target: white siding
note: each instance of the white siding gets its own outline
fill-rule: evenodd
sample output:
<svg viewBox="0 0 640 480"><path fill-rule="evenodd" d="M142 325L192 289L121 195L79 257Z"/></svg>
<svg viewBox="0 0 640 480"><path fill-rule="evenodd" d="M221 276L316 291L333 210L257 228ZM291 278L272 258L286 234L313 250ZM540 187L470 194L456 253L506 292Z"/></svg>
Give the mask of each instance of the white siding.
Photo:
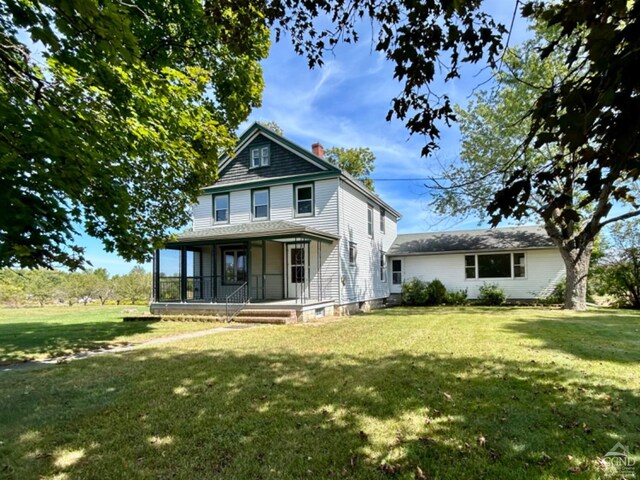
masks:
<svg viewBox="0 0 640 480"><path fill-rule="evenodd" d="M354 188L341 181L340 194L340 271L343 279L340 302L344 304L375 299L386 298L389 294L389 285L390 279L386 275L386 281L382 281L380 277L380 255L389 249L396 236L396 222L392 215L387 212L385 226L385 234L380 231L380 207ZM373 238L368 235L367 213L369 204L373 205L374 209L373 227L374 233ZM356 243L357 257L355 265L349 265L349 246L350 242Z"/></svg>
<svg viewBox="0 0 640 480"><path fill-rule="evenodd" d="M330 244L324 243L320 243L320 263L321 267L320 274L318 274L318 246L319 242L312 241L309 245L310 251L310 289L309 294L311 298L317 299L322 298L323 300L330 299L338 300L339 290L339 270L338 266L339 256L339 249L336 241Z"/></svg>
<svg viewBox="0 0 640 480"><path fill-rule="evenodd" d="M212 223L212 199L211 195L203 195L198 197L198 203L192 207L193 225L194 230L211 227Z"/></svg>
<svg viewBox="0 0 640 480"><path fill-rule="evenodd" d="M554 249L542 249L525 251L526 263L526 278L478 279L465 279L465 254L418 255L402 257L393 257L389 259L389 278L391 278L391 262L393 258L402 260L402 280L407 281L416 278L426 281L431 281L437 278L442 282L448 290L458 290L467 289L468 298L472 299L477 298L479 287L486 283L492 283L497 284L504 289L508 297L514 299L530 299L549 294L553 288L564 276L564 265L558 250ZM400 285L391 285L391 293L400 293L401 289Z"/></svg>
<svg viewBox="0 0 640 480"><path fill-rule="evenodd" d="M234 191L230 192L230 224L239 224L246 223L251 221L251 190L241 190L239 191Z"/></svg>
<svg viewBox="0 0 640 480"><path fill-rule="evenodd" d="M274 186L270 188L270 198L271 204L270 219L291 221L303 225L330 233L338 234L337 218L338 202L337 197L338 183L338 179L329 179L314 182L314 216L306 217L296 217L294 210L294 188L292 184Z"/></svg>
<svg viewBox="0 0 640 480"><path fill-rule="evenodd" d="M296 217L294 213L293 184L278 185L270 187L270 220L286 220L334 234L338 234L338 190L339 180L334 178L314 182L314 216L308 217ZM220 226L244 224L251 221L251 189L230 192L230 222ZM192 207L193 215L193 227L195 230L213 227L212 195L203 195L198 198L198 203Z"/></svg>
<svg viewBox="0 0 640 480"><path fill-rule="evenodd" d="M265 280L266 284L265 293L267 299L281 299L284 295L283 287L284 275L284 270L283 245L277 242L267 241L266 244L266 255L265 272L266 276Z"/></svg>

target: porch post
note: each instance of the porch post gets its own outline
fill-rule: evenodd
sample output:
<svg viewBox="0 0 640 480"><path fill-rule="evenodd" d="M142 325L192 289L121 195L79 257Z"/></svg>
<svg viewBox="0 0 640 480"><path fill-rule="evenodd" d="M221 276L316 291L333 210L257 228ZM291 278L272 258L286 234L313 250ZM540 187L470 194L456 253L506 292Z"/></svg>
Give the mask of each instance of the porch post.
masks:
<svg viewBox="0 0 640 480"><path fill-rule="evenodd" d="M153 268L152 266L153 274L153 302L160 302L160 287L159 283L160 279L160 250L155 248L153 256Z"/></svg>
<svg viewBox="0 0 640 480"><path fill-rule="evenodd" d="M252 245L251 241L246 241L247 259L247 296L250 302L251 298L251 275L252 271L251 266L252 259L251 252Z"/></svg>
<svg viewBox="0 0 640 480"><path fill-rule="evenodd" d="M213 244L211 248L212 253L211 256L211 271L212 283L211 292L212 296L211 298L211 302L217 302L217 245Z"/></svg>
<svg viewBox="0 0 640 480"><path fill-rule="evenodd" d="M183 245L180 250L180 299L182 303L186 302L187 292L187 281L186 277L187 269L187 253L186 249Z"/></svg>
<svg viewBox="0 0 640 480"><path fill-rule="evenodd" d="M262 277L262 299L265 300L266 296L266 284L265 286L266 278L266 242L263 238L262 243L262 271L261 269Z"/></svg>
<svg viewBox="0 0 640 480"><path fill-rule="evenodd" d="M317 267L317 272L316 272L318 287L318 300L321 301L323 300L322 290L322 286L321 257L321 242L316 239L316 245Z"/></svg>

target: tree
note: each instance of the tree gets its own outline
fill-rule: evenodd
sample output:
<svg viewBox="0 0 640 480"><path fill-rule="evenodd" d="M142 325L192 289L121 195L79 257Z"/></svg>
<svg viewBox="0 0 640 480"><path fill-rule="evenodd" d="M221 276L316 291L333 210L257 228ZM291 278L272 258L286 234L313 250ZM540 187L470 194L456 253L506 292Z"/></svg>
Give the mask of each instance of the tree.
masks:
<svg viewBox="0 0 640 480"><path fill-rule="evenodd" d="M152 282L152 278L151 274L146 272L141 266L135 266L128 274L114 277L115 289L114 295L118 304L122 301L127 300L134 304L142 300L148 301L151 297Z"/></svg>
<svg viewBox="0 0 640 480"><path fill-rule="evenodd" d="M442 179L435 184L432 204L439 214L464 216L471 214L484 218L489 217L488 206L504 188L515 171L531 173L544 170L556 156L567 154L561 144L549 143L540 148L521 148L526 143L533 121L528 115L535 103L540 90L547 88L569 75L565 62L567 52L564 44L560 44L554 52L543 59L540 54L540 47L555 35L551 30L538 29L536 38L506 52L504 60L506 72L497 72L498 85L488 91L480 91L475 94L467 109L456 108L463 137L460 162L443 168ZM584 194L574 187L576 181L587 176L588 172L580 166L565 169L563 176L557 176L552 184L544 188L533 187L525 201L518 206L522 211L518 218L541 222L558 247L565 263L567 274L567 287L565 291L565 305L570 308L583 309L587 295L587 276L596 235L590 240L589 252L581 252L573 236L592 221L601 222L595 202L584 202ZM558 197L573 198L567 204L573 206L583 219L574 221L574 231L561 234L565 225L562 216L545 214L549 200Z"/></svg>
<svg viewBox="0 0 640 480"><path fill-rule="evenodd" d="M6 303L15 307L19 306L25 299L25 279L22 272L18 272L8 269L0 269L0 302Z"/></svg>
<svg viewBox="0 0 640 480"><path fill-rule="evenodd" d="M64 281L64 273L57 271L53 271L41 269L25 272L25 274L28 280L25 287L25 290L28 295L35 300L42 306L52 301L58 292L60 283Z"/></svg>
<svg viewBox="0 0 640 480"><path fill-rule="evenodd" d="M558 2L529 1L520 3L523 16L537 21L542 28L558 31L556 36L543 40L540 46L541 59L545 59L560 47L566 54L563 59L564 75L548 86L533 85L536 99L522 120L529 119L526 137L511 156L514 162L533 149L552 147L556 153L535 170L523 164L513 168L495 193L487 208L493 226L508 218L521 220L531 215L531 198L534 193L543 200L535 212L544 220L548 233L560 247L568 267L566 307L580 310L585 308L586 279L593 242L600 230L613 222L640 215L640 208L630 186L640 175L638 164L640 153L640 96L635 71L640 61L639 34L640 2L581 0L565 0ZM436 148L440 132L438 122L448 124L456 119L448 97L435 95L431 88L436 70L443 69L445 81L458 77L462 62L477 62L486 57L489 66L500 71L503 27L495 24L481 9L481 1L406 2L402 0L347 0L306 3L293 0L280 0L273 3L278 33L289 30L297 52L307 55L311 67L322 65L323 53L342 41L358 41L357 22L367 17L378 32L375 45L395 66L394 75L403 85L400 95L393 99L387 119L395 117L405 122L408 131L428 137L422 153L426 156ZM614 201L625 199L631 208L621 215L609 217ZM321 12L334 21L320 32L312 20ZM564 190L572 193L557 196L559 178L567 182Z"/></svg>
<svg viewBox="0 0 640 480"><path fill-rule="evenodd" d="M536 3L524 5L523 14L537 18L546 28L558 30L558 35L544 42L540 51L543 61L559 49L565 52L564 67L567 73L551 85L537 85L536 101L527 115L530 120L529 132L513 158L525 155L530 150L550 147L556 152L544 164L534 168L523 164L510 172L488 207L494 225L507 218L524 219L533 211L543 219L548 234L560 248L567 270L567 291L564 307L582 310L586 308L587 276L594 240L603 228L615 222L640 215L640 208L634 188L640 174L640 119L637 114L640 104L639 85L633 75L640 58L638 23L640 4L636 2L605 2L566 0L560 3ZM628 207L625 213L610 215L615 202L624 202Z"/></svg>
<svg viewBox="0 0 640 480"><path fill-rule="evenodd" d="M274 121L258 121L258 123L267 128L271 130L277 134L281 136L284 136L284 132L282 128Z"/></svg>
<svg viewBox="0 0 640 480"><path fill-rule="evenodd" d="M87 233L102 240L107 251L116 251L127 260L148 260L153 249L167 239L169 230L183 227L189 220L188 206L195 202L201 187L217 179L217 158L234 147L234 130L260 102L263 83L259 61L268 54L269 31L259 2L177 0L170 2L151 0L128 2L117 0L36 0L30 1L8 0L0 4L0 202L8 213L0 216L0 266L51 267L59 263L73 269L85 264L83 250L74 243L75 224L81 224Z"/></svg>
<svg viewBox="0 0 640 480"><path fill-rule="evenodd" d="M65 297L69 307L78 302L82 302L86 306L96 294L97 288L97 279L92 271L83 271L81 272L70 272L65 275L61 285L61 294Z"/></svg>
<svg viewBox="0 0 640 480"><path fill-rule="evenodd" d="M334 147L324 151L325 159L334 165L347 172L363 183L368 190L374 191L374 183L370 176L374 168L375 156L369 148L344 148Z"/></svg>
<svg viewBox="0 0 640 480"><path fill-rule="evenodd" d="M622 305L640 309L640 220L634 219L614 224L611 229L611 244L609 248L609 254L603 257L596 269L596 277L597 287L600 293L611 295Z"/></svg>
<svg viewBox="0 0 640 480"><path fill-rule="evenodd" d="M108 273L106 269L102 268L98 268L93 271L94 281L95 282L94 289L94 293L100 301L101 305L104 305L106 301L110 298L113 293L114 285L110 278Z"/></svg>

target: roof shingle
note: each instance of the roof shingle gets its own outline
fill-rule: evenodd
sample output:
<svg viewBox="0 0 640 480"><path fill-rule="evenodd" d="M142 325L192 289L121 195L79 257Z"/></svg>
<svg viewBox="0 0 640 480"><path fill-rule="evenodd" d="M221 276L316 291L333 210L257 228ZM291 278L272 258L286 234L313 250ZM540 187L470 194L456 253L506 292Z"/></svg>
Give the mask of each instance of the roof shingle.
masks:
<svg viewBox="0 0 640 480"><path fill-rule="evenodd" d="M175 241L168 243L171 244L190 243L198 241L213 240L263 238L267 238L271 236L307 236L320 238L328 240L338 240L337 236L330 233L308 227L297 223L280 220L275 221L266 221L246 223L236 225L218 226L205 229L189 230L179 235Z"/></svg>
<svg viewBox="0 0 640 480"><path fill-rule="evenodd" d="M542 227L536 226L532 227L511 227L495 229L440 232L435 233L399 234L387 253L392 256L407 255L432 254L452 252L519 250L547 248L554 248L554 244Z"/></svg>

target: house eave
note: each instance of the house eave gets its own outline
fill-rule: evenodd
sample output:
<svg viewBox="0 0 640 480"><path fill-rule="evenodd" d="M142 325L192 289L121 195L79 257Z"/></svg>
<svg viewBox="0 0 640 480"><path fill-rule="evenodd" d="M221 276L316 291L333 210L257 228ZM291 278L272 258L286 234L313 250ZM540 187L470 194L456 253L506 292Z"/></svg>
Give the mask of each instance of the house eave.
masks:
<svg viewBox="0 0 640 480"><path fill-rule="evenodd" d="M315 173L283 176L266 179L261 179L247 182L247 181L238 182L221 185L213 185L203 188L203 194L221 193L231 191L244 190L254 188L279 185L293 183L298 183L306 181L322 180L339 177L339 173L331 171Z"/></svg>
<svg viewBox="0 0 640 480"><path fill-rule="evenodd" d="M476 254L493 253L514 252L540 250L555 250L558 248L554 246L541 246L537 247L525 247L521 248L513 247L482 249L452 250L425 252L387 252L387 257L427 256L457 254Z"/></svg>

